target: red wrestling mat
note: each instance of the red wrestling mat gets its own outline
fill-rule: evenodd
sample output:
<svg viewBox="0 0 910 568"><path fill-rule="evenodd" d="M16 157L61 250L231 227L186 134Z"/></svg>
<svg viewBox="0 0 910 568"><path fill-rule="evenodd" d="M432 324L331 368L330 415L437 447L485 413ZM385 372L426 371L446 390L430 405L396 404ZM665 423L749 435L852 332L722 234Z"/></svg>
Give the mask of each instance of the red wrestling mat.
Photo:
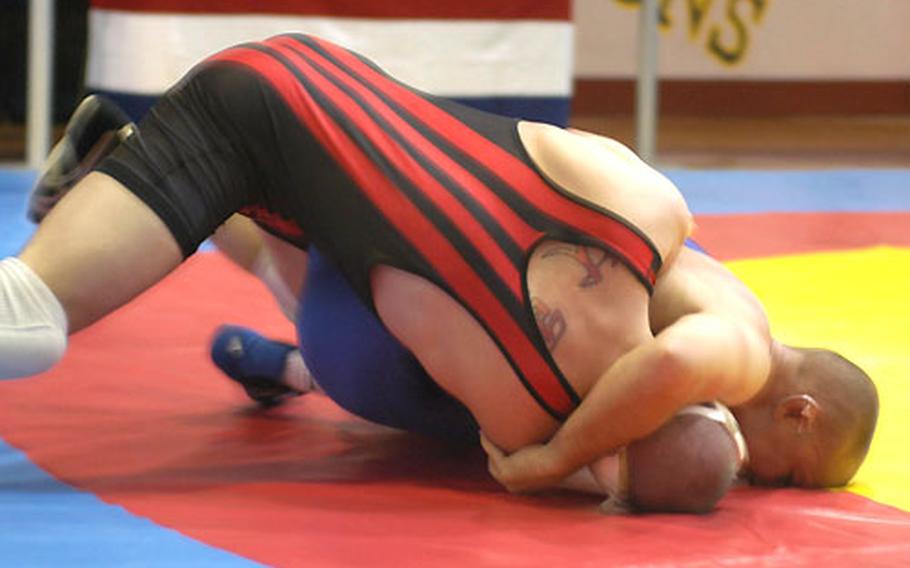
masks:
<svg viewBox="0 0 910 568"><path fill-rule="evenodd" d="M696 219L697 225L696 240L720 260L763 257L809 252L826 251L886 245L910 247L910 212L882 212L842 213L772 213L729 215L699 215Z"/></svg>
<svg viewBox="0 0 910 568"><path fill-rule="evenodd" d="M289 334L263 290L216 255L207 253L192 260L174 276L132 306L73 339L73 348L62 366L42 377L0 384L0 437L26 452L36 464L66 482L203 542L267 564L319 566L554 566L754 564L784 566L905 565L910 555L910 515L848 493L737 490L725 499L717 513L703 517L656 516L620 518L599 515L596 501L566 494L526 498L507 495L487 479L482 453L443 447L433 442L373 426L344 414L325 399L311 397L270 413L252 413L240 394L209 365L205 352L206 339L221 321L254 324L267 332Z"/></svg>

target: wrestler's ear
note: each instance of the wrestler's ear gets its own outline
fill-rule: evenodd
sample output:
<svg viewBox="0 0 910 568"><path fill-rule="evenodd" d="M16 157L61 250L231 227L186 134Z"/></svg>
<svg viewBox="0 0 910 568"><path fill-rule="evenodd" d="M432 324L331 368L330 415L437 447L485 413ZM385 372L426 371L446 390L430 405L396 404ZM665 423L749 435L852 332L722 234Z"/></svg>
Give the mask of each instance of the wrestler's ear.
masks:
<svg viewBox="0 0 910 568"><path fill-rule="evenodd" d="M800 394L786 397L779 402L775 408L774 413L774 417L776 421L781 422L790 427L796 432L800 434L804 434L812 431L821 408L817 401L811 396L807 394Z"/></svg>

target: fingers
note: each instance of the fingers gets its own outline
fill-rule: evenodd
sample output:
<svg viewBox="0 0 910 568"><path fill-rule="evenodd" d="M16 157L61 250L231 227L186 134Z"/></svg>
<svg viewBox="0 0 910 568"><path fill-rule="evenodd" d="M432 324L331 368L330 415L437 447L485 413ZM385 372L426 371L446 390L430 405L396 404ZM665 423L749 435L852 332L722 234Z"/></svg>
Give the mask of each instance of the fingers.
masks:
<svg viewBox="0 0 910 568"><path fill-rule="evenodd" d="M501 478L502 470L502 461L506 455L481 432L480 439L482 447L488 456L488 470L491 476L498 482L503 485L505 484Z"/></svg>
<svg viewBox="0 0 910 568"><path fill-rule="evenodd" d="M521 487L515 483L515 477L517 473L515 464L513 459L481 433L480 443L488 456L488 471L493 478L510 493L517 493L521 492Z"/></svg>
<svg viewBox="0 0 910 568"><path fill-rule="evenodd" d="M501 450L487 438L482 431L480 434L480 441L483 448L490 458L495 458L500 459L505 456L504 452Z"/></svg>
<svg viewBox="0 0 910 568"><path fill-rule="evenodd" d="M549 466L545 447L541 445L530 445L511 454L507 454L481 433L480 439L482 447L488 456L488 471L493 478L511 493L521 493L532 492L556 486L561 478L554 475Z"/></svg>

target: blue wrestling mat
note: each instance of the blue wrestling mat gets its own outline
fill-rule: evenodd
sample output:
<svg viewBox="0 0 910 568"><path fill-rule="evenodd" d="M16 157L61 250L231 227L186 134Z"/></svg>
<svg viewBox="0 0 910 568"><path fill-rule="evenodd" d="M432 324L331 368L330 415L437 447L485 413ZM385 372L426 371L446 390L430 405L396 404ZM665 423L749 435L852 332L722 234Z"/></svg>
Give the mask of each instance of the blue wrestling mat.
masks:
<svg viewBox="0 0 910 568"><path fill-rule="evenodd" d="M34 225L27 221L25 215L28 191L36 177L36 173L30 170L0 170L0 229L0 255L7 256L14 254L19 250L34 229Z"/></svg>

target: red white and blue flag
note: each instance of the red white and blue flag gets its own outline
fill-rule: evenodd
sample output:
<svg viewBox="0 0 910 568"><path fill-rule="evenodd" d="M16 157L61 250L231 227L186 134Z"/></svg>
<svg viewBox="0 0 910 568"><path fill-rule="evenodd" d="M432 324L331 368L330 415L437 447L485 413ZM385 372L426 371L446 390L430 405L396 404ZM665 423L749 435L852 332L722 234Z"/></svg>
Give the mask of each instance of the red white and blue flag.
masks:
<svg viewBox="0 0 910 568"><path fill-rule="evenodd" d="M320 36L369 57L395 77L417 88L503 114L563 124L567 121L573 69L573 28L570 18L571 0L269 0L205 0L192 2L177 0L92 0L87 81L90 90L110 94L134 114L139 114L157 97L200 60L226 47L287 32L301 32Z"/></svg>

